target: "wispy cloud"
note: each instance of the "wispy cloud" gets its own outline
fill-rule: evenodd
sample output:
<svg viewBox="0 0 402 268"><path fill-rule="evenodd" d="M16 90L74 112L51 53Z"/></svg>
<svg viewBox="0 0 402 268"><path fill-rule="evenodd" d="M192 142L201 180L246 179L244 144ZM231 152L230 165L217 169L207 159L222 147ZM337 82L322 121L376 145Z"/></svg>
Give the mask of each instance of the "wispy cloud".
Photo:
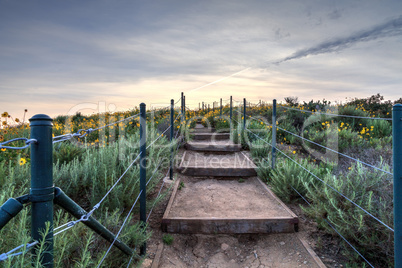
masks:
<svg viewBox="0 0 402 268"><path fill-rule="evenodd" d="M342 37L329 41L324 42L317 45L309 48L303 49L297 51L291 55L280 60L275 62L276 64L313 55L335 52L342 50L360 42L365 42L381 38L398 35L402 35L402 15L399 18L393 19L382 24L377 25L369 29L357 32L351 35L346 37Z"/></svg>

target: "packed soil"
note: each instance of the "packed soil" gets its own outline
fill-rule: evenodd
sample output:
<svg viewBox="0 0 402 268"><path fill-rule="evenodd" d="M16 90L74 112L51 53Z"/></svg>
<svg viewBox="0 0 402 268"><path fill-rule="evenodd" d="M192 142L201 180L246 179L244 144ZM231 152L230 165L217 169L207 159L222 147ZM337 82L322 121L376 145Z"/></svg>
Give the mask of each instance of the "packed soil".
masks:
<svg viewBox="0 0 402 268"><path fill-rule="evenodd" d="M172 206L168 216L171 217L185 217L189 218L193 217L238 218L262 218L285 217L291 217L290 213L279 203L275 199L269 192L262 188L256 177L241 179L236 178L223 180L211 178L207 179L203 178L194 178L186 176L182 178L183 186L178 190Z"/></svg>
<svg viewBox="0 0 402 268"><path fill-rule="evenodd" d="M297 234L281 234L263 235L259 234L249 235L191 235L175 234L173 244L169 246L164 246L158 267L164 268L183 267L235 268L240 267L258 268L263 267L319 267L314 261L299 240L294 236Z"/></svg>

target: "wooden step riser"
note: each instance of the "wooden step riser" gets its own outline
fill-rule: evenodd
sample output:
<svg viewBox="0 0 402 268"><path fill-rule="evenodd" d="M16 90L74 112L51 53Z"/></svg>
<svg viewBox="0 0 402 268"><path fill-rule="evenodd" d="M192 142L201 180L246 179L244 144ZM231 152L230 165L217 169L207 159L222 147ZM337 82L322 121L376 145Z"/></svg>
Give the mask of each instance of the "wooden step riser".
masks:
<svg viewBox="0 0 402 268"><path fill-rule="evenodd" d="M201 177L199 176L212 177L250 177L258 175L254 168L210 168L188 167L186 168L180 167L179 170L182 174L189 176L194 176Z"/></svg>
<svg viewBox="0 0 402 268"><path fill-rule="evenodd" d="M298 218L259 219L218 219L174 218L162 219L162 231L170 233L195 234L241 234L264 233L291 233L296 231L298 223Z"/></svg>
<svg viewBox="0 0 402 268"><path fill-rule="evenodd" d="M197 141L204 140L202 141L208 140L212 140L210 141L217 140L229 140L230 138L230 134L226 133L204 133L202 134L194 134L193 139L193 140Z"/></svg>
<svg viewBox="0 0 402 268"><path fill-rule="evenodd" d="M229 152L227 153L234 152L240 152L242 148L241 147L240 145L236 145L218 146L210 145L204 146L187 144L186 143L185 148L188 150L196 151L201 152L223 152L221 153Z"/></svg>

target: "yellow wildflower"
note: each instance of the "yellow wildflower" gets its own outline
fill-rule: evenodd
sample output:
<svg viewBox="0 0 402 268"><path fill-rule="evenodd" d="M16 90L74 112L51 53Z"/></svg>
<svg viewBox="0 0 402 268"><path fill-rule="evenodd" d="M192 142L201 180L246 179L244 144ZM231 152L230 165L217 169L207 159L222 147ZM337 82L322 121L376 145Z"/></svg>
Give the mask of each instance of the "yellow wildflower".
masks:
<svg viewBox="0 0 402 268"><path fill-rule="evenodd" d="M19 162L20 167L21 166L26 164L26 159L25 158L21 158Z"/></svg>

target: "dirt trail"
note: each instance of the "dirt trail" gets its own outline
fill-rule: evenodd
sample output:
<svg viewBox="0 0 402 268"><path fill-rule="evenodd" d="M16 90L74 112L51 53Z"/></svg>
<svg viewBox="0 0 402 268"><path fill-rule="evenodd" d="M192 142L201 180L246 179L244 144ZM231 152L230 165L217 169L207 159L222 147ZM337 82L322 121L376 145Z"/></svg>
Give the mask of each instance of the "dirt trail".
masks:
<svg viewBox="0 0 402 268"><path fill-rule="evenodd" d="M150 240L149 258L144 261L142 267L162 268L173 267L204 267L213 268L238 267L247 268L274 267L325 267L306 242L296 233L240 234L220 234L216 233L206 234L170 234L173 238L173 244L164 246L161 239L164 234L158 229ZM226 217L239 218L277 216L285 210L278 200L269 196L261 187L257 178L228 178L224 180L211 177L196 178L177 174L181 182L183 183L172 201L171 210L174 216L219 218ZM205 154L205 158L223 158L229 155L215 154ZM151 220L151 226L157 227L161 223L160 218ZM167 205L167 197L162 208L158 209L157 216L163 214L163 210Z"/></svg>
<svg viewBox="0 0 402 268"><path fill-rule="evenodd" d="M174 243L170 246L164 246L158 267L168 268L169 267L197 267L220 268L228 267L232 268L241 267L257 268L268 267L319 267L312 258L297 238L295 238L296 234L254 234L250 235L246 234L238 235L192 235L174 234Z"/></svg>

